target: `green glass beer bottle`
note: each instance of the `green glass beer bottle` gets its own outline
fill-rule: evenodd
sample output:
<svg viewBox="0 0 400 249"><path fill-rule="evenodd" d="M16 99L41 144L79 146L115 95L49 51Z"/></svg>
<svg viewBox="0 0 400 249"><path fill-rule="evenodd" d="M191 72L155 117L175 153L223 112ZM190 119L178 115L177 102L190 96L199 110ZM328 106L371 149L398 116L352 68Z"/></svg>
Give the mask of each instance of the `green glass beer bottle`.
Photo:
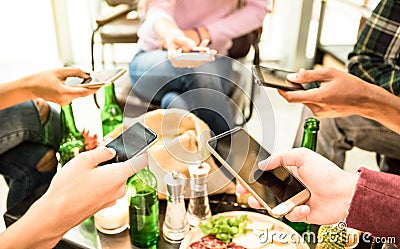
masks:
<svg viewBox="0 0 400 249"><path fill-rule="evenodd" d="M305 120L304 129L302 140L301 147L307 148L311 150L316 151L317 140L317 136L319 128L319 120L318 120L314 118L309 118ZM306 233L308 234L309 233L311 228L309 224L302 222L292 222L288 220L285 218L283 218L285 223L287 224L300 234Z"/></svg>
<svg viewBox="0 0 400 249"><path fill-rule="evenodd" d="M156 245L160 237L159 224L159 204L157 192L157 181L155 175L146 167L127 180L127 187L129 202L129 213L130 237L132 244L139 247L148 247Z"/></svg>
<svg viewBox="0 0 400 249"><path fill-rule="evenodd" d="M122 124L123 120L123 113L122 109L119 105L118 103L115 94L114 85L113 83L104 87L105 95L105 102L103 107L101 110L102 132L104 137L106 135Z"/></svg>
<svg viewBox="0 0 400 249"><path fill-rule="evenodd" d="M77 130L74 119L71 102L69 105L63 106L61 108L61 122L63 135L62 133L62 139L59 147L60 161L61 166L63 166L70 160L78 154L85 151L85 140L82 134Z"/></svg>

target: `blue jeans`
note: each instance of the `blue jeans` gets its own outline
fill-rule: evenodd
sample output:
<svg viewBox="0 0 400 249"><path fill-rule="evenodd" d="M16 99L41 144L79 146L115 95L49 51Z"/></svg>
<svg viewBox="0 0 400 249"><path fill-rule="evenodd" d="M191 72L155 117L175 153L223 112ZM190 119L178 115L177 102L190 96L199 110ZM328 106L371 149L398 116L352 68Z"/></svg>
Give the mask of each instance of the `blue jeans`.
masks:
<svg viewBox="0 0 400 249"><path fill-rule="evenodd" d="M364 150L375 152L386 155L391 158L400 159L400 135L394 132L375 121L356 115L346 117L318 119L320 120L320 128L317 141L317 152L330 160L342 168L344 166L346 151L351 150L354 146ZM300 147L303 133L303 123L300 124L294 143L294 147ZM302 115L301 122L304 122L306 118L314 116L308 108L304 107Z"/></svg>
<svg viewBox="0 0 400 249"><path fill-rule="evenodd" d="M226 57L218 56L215 61L206 63L199 67L193 68L174 68L167 58L167 51L161 50L147 51L140 51L135 55L129 66L130 79L133 85L132 90L137 96L146 101L159 105L166 94L172 92L176 93L175 98L169 103L168 108L178 108L190 111L196 115L208 124L213 132L217 134L230 129L234 127L233 116L229 104L229 99L228 95L232 88L232 83L230 80L232 72L231 59Z"/></svg>
<svg viewBox="0 0 400 249"><path fill-rule="evenodd" d="M57 150L61 139L61 126L59 114L56 110L50 109L48 121L43 125L41 124L39 114L33 101L28 101L0 111L0 172L5 178L9 180L9 191L7 201L7 207L10 208L32 192L41 185L49 183L57 170L42 173L38 171L36 167L38 163L45 153L51 149Z"/></svg>

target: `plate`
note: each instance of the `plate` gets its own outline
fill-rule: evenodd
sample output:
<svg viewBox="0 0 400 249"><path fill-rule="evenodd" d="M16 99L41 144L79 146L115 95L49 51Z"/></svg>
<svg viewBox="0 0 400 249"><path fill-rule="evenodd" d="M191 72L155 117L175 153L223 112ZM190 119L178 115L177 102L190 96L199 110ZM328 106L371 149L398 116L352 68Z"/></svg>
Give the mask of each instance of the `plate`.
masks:
<svg viewBox="0 0 400 249"><path fill-rule="evenodd" d="M281 221L266 215L254 212L240 211L234 211L232 212L219 213L213 217L224 216L230 218L242 215L246 215L253 222L248 227L252 228L253 232L249 232L245 235L239 235L233 239L236 240L243 240L247 242L255 238L259 241L258 237L267 242L263 244L258 242L256 246L251 246L250 241L247 248L278 249L310 249L308 245L296 231ZM179 249L188 249L191 244L196 241L199 241L204 235L198 227L196 227L191 229L182 242Z"/></svg>

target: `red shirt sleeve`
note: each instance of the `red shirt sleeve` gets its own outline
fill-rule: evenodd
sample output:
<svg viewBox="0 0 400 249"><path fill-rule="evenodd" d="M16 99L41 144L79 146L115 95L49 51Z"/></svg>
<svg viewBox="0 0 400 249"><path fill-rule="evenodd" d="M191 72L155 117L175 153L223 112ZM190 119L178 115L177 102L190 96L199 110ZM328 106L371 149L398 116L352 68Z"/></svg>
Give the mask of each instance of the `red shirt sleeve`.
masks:
<svg viewBox="0 0 400 249"><path fill-rule="evenodd" d="M349 211L346 222L348 226L365 232L369 232L375 237L395 238L395 244L400 245L400 176L376 171L369 170L365 168L359 168L360 176L355 188L354 194L350 204Z"/></svg>

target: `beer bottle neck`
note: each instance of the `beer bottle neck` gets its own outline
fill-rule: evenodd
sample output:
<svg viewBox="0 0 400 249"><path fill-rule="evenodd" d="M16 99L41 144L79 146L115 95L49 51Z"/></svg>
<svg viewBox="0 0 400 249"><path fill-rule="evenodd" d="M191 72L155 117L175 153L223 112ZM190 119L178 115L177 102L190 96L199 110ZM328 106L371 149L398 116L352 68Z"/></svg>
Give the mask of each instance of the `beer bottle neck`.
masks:
<svg viewBox="0 0 400 249"><path fill-rule="evenodd" d="M116 104L117 104L117 100L115 94L115 92L114 83L111 84L104 87L105 95L105 105Z"/></svg>
<svg viewBox="0 0 400 249"><path fill-rule="evenodd" d="M302 140L301 147L304 147L314 151L316 151L317 141L317 136L319 128L319 122L317 119L313 118L309 118L305 121L303 137Z"/></svg>
<svg viewBox="0 0 400 249"><path fill-rule="evenodd" d="M73 114L72 106L70 103L69 105L63 106L61 108L61 122L63 131L63 135L70 134L68 133L78 134L76 133L80 134L76 127Z"/></svg>

